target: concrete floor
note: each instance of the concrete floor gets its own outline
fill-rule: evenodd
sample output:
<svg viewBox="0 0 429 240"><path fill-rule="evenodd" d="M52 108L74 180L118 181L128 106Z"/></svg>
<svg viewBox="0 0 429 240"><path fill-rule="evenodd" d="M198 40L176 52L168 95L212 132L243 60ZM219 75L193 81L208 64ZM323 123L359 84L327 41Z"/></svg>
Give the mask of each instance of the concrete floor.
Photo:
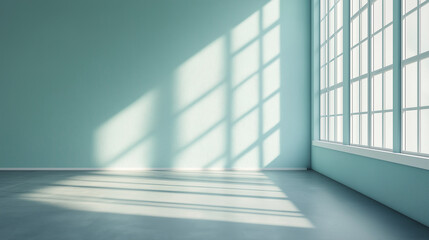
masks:
<svg viewBox="0 0 429 240"><path fill-rule="evenodd" d="M189 240L230 239L359 239L429 239L429 228L422 225L364 196L313 171L225 172L180 172L158 171L132 172L70 171L28 171L24 172L0 172L0 239L89 239L93 240L120 239L185 239Z"/></svg>

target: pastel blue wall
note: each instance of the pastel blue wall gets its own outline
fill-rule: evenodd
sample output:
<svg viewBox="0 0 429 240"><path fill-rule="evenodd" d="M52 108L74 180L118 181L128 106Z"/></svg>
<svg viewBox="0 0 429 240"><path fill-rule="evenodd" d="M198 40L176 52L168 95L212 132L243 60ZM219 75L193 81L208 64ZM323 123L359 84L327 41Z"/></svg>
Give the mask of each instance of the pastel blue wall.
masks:
<svg viewBox="0 0 429 240"><path fill-rule="evenodd" d="M318 147L312 147L312 168L316 171L360 192L367 196L380 202L387 206L424 224L429 227L429 171L388 162L332 150Z"/></svg>
<svg viewBox="0 0 429 240"><path fill-rule="evenodd" d="M0 3L0 168L74 167L79 168L106 167L137 168L307 168L310 164L310 49L310 1L288 0L270 2L265 0L220 0L210 1L188 0L124 0L51 0L23 1L5 0Z"/></svg>

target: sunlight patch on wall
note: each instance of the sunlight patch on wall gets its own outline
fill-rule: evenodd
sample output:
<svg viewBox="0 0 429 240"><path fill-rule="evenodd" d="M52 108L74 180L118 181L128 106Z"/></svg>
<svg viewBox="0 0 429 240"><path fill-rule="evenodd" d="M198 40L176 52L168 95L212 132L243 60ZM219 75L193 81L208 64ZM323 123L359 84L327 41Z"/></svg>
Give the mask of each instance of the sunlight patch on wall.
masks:
<svg viewBox="0 0 429 240"><path fill-rule="evenodd" d="M235 157L244 151L251 146L251 144L255 143L258 139L260 137L258 132L259 116L259 110L257 109L251 112L237 122L233 125L232 136L232 153L234 157Z"/></svg>
<svg viewBox="0 0 429 240"><path fill-rule="evenodd" d="M266 133L280 123L280 94L278 93L266 100L263 104L262 110L263 114L263 133Z"/></svg>
<svg viewBox="0 0 429 240"><path fill-rule="evenodd" d="M197 99L202 97L220 83L225 80L226 56L225 55L225 37L220 37L181 65L175 72L175 78L174 91L175 97L174 108L176 112L195 102Z"/></svg>
<svg viewBox="0 0 429 240"><path fill-rule="evenodd" d="M263 157L264 161L264 166L266 166L276 159L276 158L280 156L280 132L281 131L277 130L274 132L265 139L263 143L264 155Z"/></svg>
<svg viewBox="0 0 429 240"><path fill-rule="evenodd" d="M277 59L274 61L266 67L264 68L263 73L263 81L262 85L263 89L263 98L265 98L269 96L280 89L280 59Z"/></svg>
<svg viewBox="0 0 429 240"><path fill-rule="evenodd" d="M210 168L223 168L226 161L225 151L226 147L225 143L226 135L226 124L227 123L223 122L214 128L210 130L201 137L199 138L189 146L178 152L175 156L173 162L173 167L180 168L194 168L200 166L204 166L208 165L215 159L217 159L216 163L210 164Z"/></svg>
<svg viewBox="0 0 429 240"><path fill-rule="evenodd" d="M263 37L262 41L263 51L263 64L267 63L275 57L279 55L280 53L280 27L281 26L277 25L266 33Z"/></svg>
<svg viewBox="0 0 429 240"><path fill-rule="evenodd" d="M231 31L231 50L235 52L250 42L250 41L258 36L260 32L259 31L259 22L260 16L259 12L256 12L253 14L238 25Z"/></svg>
<svg viewBox="0 0 429 240"><path fill-rule="evenodd" d="M235 168L244 169L251 169L255 167L253 166L259 166L260 164L260 151L258 146L257 146L246 152L245 153L244 155L240 157L234 162L234 166Z"/></svg>
<svg viewBox="0 0 429 240"><path fill-rule="evenodd" d="M258 71L260 65L259 64L259 40L257 40L235 55L232 60L232 85L235 86L239 84L243 81L250 77L250 76Z"/></svg>
<svg viewBox="0 0 429 240"><path fill-rule="evenodd" d="M232 106L233 114L233 118L234 120L240 117L258 105L259 83L259 79L258 75L254 75L254 76L250 78L236 88L233 92Z"/></svg>
<svg viewBox="0 0 429 240"><path fill-rule="evenodd" d="M97 162L101 166L105 166L120 156L126 157L122 160L129 163L141 161L140 162L148 161L149 146L150 139L140 144L139 142L150 134L154 127L155 121L154 117L156 105L159 96L157 91L154 89L144 95L139 99L116 115L97 129L94 135L94 156ZM135 149L128 153L125 152L128 151L135 145L137 145ZM148 147L144 145L149 144Z"/></svg>
<svg viewBox="0 0 429 240"><path fill-rule="evenodd" d="M268 27L278 21L280 17L280 4L279 0L271 0L265 5L264 6L262 10L263 16L262 20L262 24L264 29Z"/></svg>

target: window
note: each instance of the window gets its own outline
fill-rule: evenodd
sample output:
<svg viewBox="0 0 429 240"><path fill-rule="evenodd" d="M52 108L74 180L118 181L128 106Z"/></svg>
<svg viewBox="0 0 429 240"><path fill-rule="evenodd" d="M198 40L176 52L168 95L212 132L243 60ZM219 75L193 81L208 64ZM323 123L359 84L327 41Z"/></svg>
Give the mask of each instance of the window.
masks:
<svg viewBox="0 0 429 240"><path fill-rule="evenodd" d="M351 144L365 146L370 146L375 148L392 149L393 141L393 31L393 0L353 0L351 4L350 35L351 42L350 63L351 68L350 93L351 102L350 110L351 114L350 118L351 124L350 134L351 138Z"/></svg>
<svg viewBox="0 0 429 240"><path fill-rule="evenodd" d="M342 0L321 0L320 29L320 78L320 139L335 142L343 142L343 77L343 4Z"/></svg>
<svg viewBox="0 0 429 240"><path fill-rule="evenodd" d="M402 3L402 151L429 155L429 33L427 29L429 29L429 0L403 0Z"/></svg>

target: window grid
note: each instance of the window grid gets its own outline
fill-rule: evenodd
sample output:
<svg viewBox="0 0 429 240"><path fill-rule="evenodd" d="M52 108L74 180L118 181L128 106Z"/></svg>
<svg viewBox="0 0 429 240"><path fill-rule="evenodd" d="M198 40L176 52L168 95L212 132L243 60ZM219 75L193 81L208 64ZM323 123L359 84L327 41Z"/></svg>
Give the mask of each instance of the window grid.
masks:
<svg viewBox="0 0 429 240"><path fill-rule="evenodd" d="M365 0L354 0L350 6L352 14L350 19L351 31L351 47L350 51L351 59L351 81L350 79L351 89L350 94L351 114L350 141L352 145L369 146L372 148L387 149L392 149L393 145L393 57L391 54L393 50L393 4L392 0L370 0L369 3Z"/></svg>
<svg viewBox="0 0 429 240"><path fill-rule="evenodd" d="M403 0L402 5L402 62L402 152L415 154L429 156L429 74L429 35L426 33L429 26L429 1L419 0L421 1L407 1Z"/></svg>
<svg viewBox="0 0 429 240"><path fill-rule="evenodd" d="M343 98L343 81L342 77L343 63L343 16L342 0L322 0L321 5L320 24L321 28L320 35L320 47L321 51L320 62L320 74L321 78L320 83L320 139L335 142L343 142L342 132L343 118L342 106Z"/></svg>

